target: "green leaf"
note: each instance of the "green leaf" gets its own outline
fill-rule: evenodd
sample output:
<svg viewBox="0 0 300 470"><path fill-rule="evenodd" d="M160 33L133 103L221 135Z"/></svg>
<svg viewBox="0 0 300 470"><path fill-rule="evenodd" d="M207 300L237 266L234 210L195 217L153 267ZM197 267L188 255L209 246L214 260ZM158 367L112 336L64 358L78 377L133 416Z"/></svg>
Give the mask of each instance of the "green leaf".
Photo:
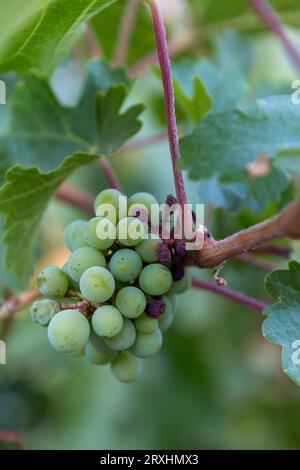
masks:
<svg viewBox="0 0 300 470"><path fill-rule="evenodd" d="M244 208L257 215L263 214L271 203L279 203L283 193L291 182L290 176L284 171L278 168L271 161L271 170L268 175L255 178L247 175L238 182L231 182L223 183L216 177L206 180L202 180L199 186L199 193L203 202L212 205L216 208L221 208L226 209L230 212L234 213L238 213Z"/></svg>
<svg viewBox="0 0 300 470"><path fill-rule="evenodd" d="M89 163L96 159L97 155L89 155L81 153L76 154L66 158L64 162L56 169L47 173L42 172L37 168L25 168L20 165L16 165L8 170L6 174L6 182L0 189L0 213L4 215L5 228L3 233L4 253L5 264L8 271L20 280L21 284L25 284L32 271L32 255L35 242L35 235L44 213L51 199L60 185L77 169L81 166Z"/></svg>
<svg viewBox="0 0 300 470"><path fill-rule="evenodd" d="M258 100L256 110L247 113L240 110L235 110L209 114L202 122L199 128L190 135L181 140L182 167L189 170L189 174L192 179L203 179L217 176L231 181L246 175L246 165L252 161L257 160L262 154L266 154L271 160L280 152L287 152L300 147L300 107L293 105L289 96L279 96Z"/></svg>
<svg viewBox="0 0 300 470"><path fill-rule="evenodd" d="M176 102L195 125L199 125L202 119L212 110L213 104L213 100L204 83L199 76L197 64L190 59L183 59L183 60L173 65L173 77Z"/></svg>
<svg viewBox="0 0 300 470"><path fill-rule="evenodd" d="M276 270L266 277L266 291L278 302L273 305L266 308L264 312L269 316L264 322L262 327L265 338L271 342L282 346L283 350L282 359L283 369L286 374L300 386L300 263L293 261L289 264L289 269L285 270Z"/></svg>
<svg viewBox="0 0 300 470"><path fill-rule="evenodd" d="M1 32L0 51L0 72L14 70L23 73L33 69L42 71L48 74L52 71L60 60L77 39L78 29L86 22L103 9L117 1L118 0L10 0L1 6L0 27Z"/></svg>
<svg viewBox="0 0 300 470"><path fill-rule="evenodd" d="M10 100L11 111L7 131L0 140L3 151L11 156L13 163L21 162L25 166L37 166L44 171L48 171L58 166L66 156L78 151L109 155L119 149L124 143L128 139L138 132L142 123L137 119L143 109L142 105L133 106L121 114L120 110L128 93L128 80L122 71L110 69L106 64L100 61L92 60L88 65L81 95L77 105L73 108L66 108L58 102L45 78L38 75L32 75L26 76L23 82L18 85Z"/></svg>

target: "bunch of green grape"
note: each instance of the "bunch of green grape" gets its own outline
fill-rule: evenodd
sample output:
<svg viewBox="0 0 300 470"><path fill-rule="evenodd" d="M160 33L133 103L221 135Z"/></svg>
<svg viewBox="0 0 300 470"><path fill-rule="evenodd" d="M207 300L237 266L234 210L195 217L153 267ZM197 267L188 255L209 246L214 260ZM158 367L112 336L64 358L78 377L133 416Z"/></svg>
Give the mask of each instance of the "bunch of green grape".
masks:
<svg viewBox="0 0 300 470"><path fill-rule="evenodd" d="M65 243L71 252L69 259L62 269L52 266L47 267L39 273L37 282L40 292L44 298L35 302L31 308L31 315L34 321L48 328L48 337L51 344L56 350L75 356L84 356L93 364L101 365L110 364L113 375L121 382L128 383L137 379L142 371L142 358L152 357L160 351L163 341L163 334L172 324L177 308L177 295L185 291L189 284L188 272L183 273L180 280L172 273L172 257L166 244L160 239L159 235L151 232L147 222L131 215L140 204L150 210L151 204L158 204L154 197L147 193L136 193L128 199L128 211L123 218L118 219L119 202L122 195L118 190L108 189L101 192L95 200L95 217L88 221L78 220L71 223L65 230ZM109 212L102 213L109 203L115 210L114 217ZM168 255L162 264L159 256L160 250Z"/></svg>

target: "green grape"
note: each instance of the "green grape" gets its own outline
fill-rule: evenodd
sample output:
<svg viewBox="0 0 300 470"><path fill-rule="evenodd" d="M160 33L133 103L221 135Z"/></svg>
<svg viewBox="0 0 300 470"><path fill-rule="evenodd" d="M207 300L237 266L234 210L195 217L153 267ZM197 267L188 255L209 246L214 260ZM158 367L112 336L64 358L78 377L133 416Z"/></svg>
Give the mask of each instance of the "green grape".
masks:
<svg viewBox="0 0 300 470"><path fill-rule="evenodd" d="M159 236L155 234L151 234L148 239L144 240L135 247L135 251L139 254L143 261L147 263L154 263L158 261L157 255L156 254L156 250L157 246L161 243L161 240Z"/></svg>
<svg viewBox="0 0 300 470"><path fill-rule="evenodd" d="M62 269L66 275L68 279L69 282L69 286L75 290L78 291L80 290L79 286L79 282L74 281L68 271L68 263L65 263Z"/></svg>
<svg viewBox="0 0 300 470"><path fill-rule="evenodd" d="M67 269L69 274L75 282L79 282L82 275L87 269L95 266L106 267L106 261L104 255L95 249L90 247L83 247L74 251L71 255L67 263Z"/></svg>
<svg viewBox="0 0 300 470"><path fill-rule="evenodd" d="M81 357L85 356L85 352L84 348L80 350L73 353L67 353L68 355L73 357L76 358L83 358Z"/></svg>
<svg viewBox="0 0 300 470"><path fill-rule="evenodd" d="M116 227L109 219L100 217L96 217L88 221L85 231L85 237L87 244L93 248L100 250L105 250L111 247L114 243L116 239Z"/></svg>
<svg viewBox="0 0 300 470"><path fill-rule="evenodd" d="M105 302L111 298L115 290L115 281L111 273L106 269L102 267L95 266L86 270L83 274L80 279L80 289L82 294L85 298L91 302L96 303L100 303Z"/></svg>
<svg viewBox="0 0 300 470"><path fill-rule="evenodd" d="M119 241L122 245L130 247L138 245L141 241L143 239L147 237L148 228L145 223L138 219L134 217L127 217L120 220L117 226L117 237Z"/></svg>
<svg viewBox="0 0 300 470"><path fill-rule="evenodd" d="M94 204L94 209L97 216L105 217L111 220L115 225L119 219L120 202L120 198L124 198L123 194L119 191L115 189L106 189L99 193L97 197Z"/></svg>
<svg viewBox="0 0 300 470"><path fill-rule="evenodd" d="M191 277L190 272L186 270L184 275L182 279L178 281L173 281L172 285L169 291L168 290L168 295L172 295L174 294L178 295L183 293L187 291L191 286Z"/></svg>
<svg viewBox="0 0 300 470"><path fill-rule="evenodd" d="M168 296L167 296L170 302L171 302L173 315L175 315L177 313L178 309L178 300L177 296L173 294L174 295L169 295L168 293Z"/></svg>
<svg viewBox="0 0 300 470"><path fill-rule="evenodd" d="M37 301L33 303L30 309L30 313L33 320L43 326L47 326L54 315L60 311L60 305L56 301L48 299L43 299Z"/></svg>
<svg viewBox="0 0 300 470"><path fill-rule="evenodd" d="M135 251L128 249L122 249L115 252L110 261L109 268L114 277L117 281L126 282L130 282L135 280L140 275L142 268L142 261L139 255Z"/></svg>
<svg viewBox="0 0 300 470"><path fill-rule="evenodd" d="M135 324L137 331L141 333L148 334L154 332L158 327L158 320L153 318L151 318L145 314L143 314L135 320Z"/></svg>
<svg viewBox="0 0 300 470"><path fill-rule="evenodd" d="M85 355L89 361L93 364L101 365L105 365L109 363L113 359L114 355L99 351L95 348L91 341L88 341L88 342L85 347Z"/></svg>
<svg viewBox="0 0 300 470"><path fill-rule="evenodd" d="M165 294L170 288L172 284L172 276L168 268L160 264L151 264L143 268L139 278L139 283L142 290L147 294L154 296L159 296Z"/></svg>
<svg viewBox="0 0 300 470"><path fill-rule="evenodd" d="M135 318L142 314L146 307L146 298L144 294L141 290L137 288L132 286L128 286L120 290L117 294L115 302L116 306L120 311L123 315L129 318Z"/></svg>
<svg viewBox="0 0 300 470"><path fill-rule="evenodd" d="M164 295L163 300L165 304L165 309L164 313L160 316L159 315L158 321L159 329L163 332L167 331L173 323L174 317L172 309L172 303L170 299L166 296L165 297Z"/></svg>
<svg viewBox="0 0 300 470"><path fill-rule="evenodd" d="M63 298L66 294L68 290L69 286L68 278L67 277L63 270L54 266L49 266L42 270L39 274L37 280L37 286L39 290L42 295L51 299L58 300Z"/></svg>
<svg viewBox="0 0 300 470"><path fill-rule="evenodd" d="M107 354L105 355L115 356L116 354L116 352L111 349L104 343L103 338L102 338L98 335L97 335L93 329L91 329L90 338L89 340L95 349L100 352Z"/></svg>
<svg viewBox="0 0 300 470"><path fill-rule="evenodd" d="M110 338L116 336L121 330L123 326L123 319L122 315L116 307L109 305L105 305L98 308L94 313L92 317L92 323L94 331L100 336L104 336Z"/></svg>
<svg viewBox="0 0 300 470"><path fill-rule="evenodd" d="M143 369L141 360L133 355L126 351L127 352L121 352L117 354L111 365L111 369L112 373L116 379L122 383L129 383L133 382L139 378L141 374Z"/></svg>
<svg viewBox="0 0 300 470"><path fill-rule="evenodd" d="M84 231L88 223L84 220L75 220L66 227L64 234L64 241L69 250L72 251L85 246L88 246L85 240Z"/></svg>
<svg viewBox="0 0 300 470"><path fill-rule="evenodd" d="M90 335L90 327L88 321L79 310L69 310L63 310L55 315L50 322L48 329L48 337L51 344L57 350L68 353L74 353L78 352L85 347Z"/></svg>
<svg viewBox="0 0 300 470"><path fill-rule="evenodd" d="M138 357L145 358L153 356L157 354L161 350L163 340L161 331L158 328L151 333L147 334L137 332L136 339L133 346L130 350L134 355Z"/></svg>
<svg viewBox="0 0 300 470"><path fill-rule="evenodd" d="M135 341L136 335L136 331L134 326L130 319L124 318L123 322L123 326L120 332L115 336L111 338L104 337L103 339L106 345L110 348L116 351L121 351L129 349Z"/></svg>
<svg viewBox="0 0 300 470"><path fill-rule="evenodd" d="M149 218L151 214L151 205L158 205L158 202L156 198L152 195L148 193L144 192L138 192L140 193L136 193L129 198L128 201L128 210L130 211L131 206L136 205L134 206L142 205L146 207L148 212Z"/></svg>

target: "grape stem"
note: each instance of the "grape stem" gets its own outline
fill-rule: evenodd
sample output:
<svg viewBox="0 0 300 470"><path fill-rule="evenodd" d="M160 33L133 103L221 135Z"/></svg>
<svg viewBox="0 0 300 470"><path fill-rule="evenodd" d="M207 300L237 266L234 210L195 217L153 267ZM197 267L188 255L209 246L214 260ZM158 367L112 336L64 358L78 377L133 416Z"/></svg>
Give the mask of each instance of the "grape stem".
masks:
<svg viewBox="0 0 300 470"><path fill-rule="evenodd" d="M1 303L0 308L0 320L5 320L9 318L13 314L29 305L40 297L40 293L38 289L32 289L34 290L29 290L21 293L15 296L13 296Z"/></svg>
<svg viewBox="0 0 300 470"><path fill-rule="evenodd" d="M15 431L5 430L0 430L0 442L12 444L16 445L17 450L24 450L25 446L23 437L19 433Z"/></svg>
<svg viewBox="0 0 300 470"><path fill-rule="evenodd" d="M140 0L128 0L128 3L126 7L120 29L117 41L114 63L115 67L121 67L126 64L128 55L130 42L134 28L137 13L137 9L140 2Z"/></svg>
<svg viewBox="0 0 300 470"><path fill-rule="evenodd" d="M256 11L258 13L265 24L278 38L287 52L290 58L299 71L300 69L300 53L295 45L292 43L287 34L279 16L278 15L267 1L263 0L248 0L250 4Z"/></svg>
<svg viewBox="0 0 300 470"><path fill-rule="evenodd" d="M177 199L183 210L185 205L188 203L185 188L183 174L179 167L180 154L178 132L176 118L175 105L174 90L172 80L172 76L169 52L168 48L166 32L164 21L161 11L155 0L148 0L152 15L156 39L158 56L160 65L165 96L165 101L167 120L168 133L170 150L171 154L175 186Z"/></svg>
<svg viewBox="0 0 300 470"><path fill-rule="evenodd" d="M277 269L279 267L274 263L261 259L253 254L249 253L244 253L238 256L235 258L239 261L254 267L261 270L269 272Z"/></svg>
<svg viewBox="0 0 300 470"><path fill-rule="evenodd" d="M95 196L79 188L68 183L65 183L60 187L56 193L56 199L60 201L64 202L73 207L80 210L85 213L89 216L93 215L93 207Z"/></svg>
<svg viewBox="0 0 300 470"><path fill-rule="evenodd" d="M102 52L100 44L94 33L93 29L89 26L88 25L86 32L86 41L91 57L95 58L99 58L103 56L103 52Z"/></svg>
<svg viewBox="0 0 300 470"><path fill-rule="evenodd" d="M173 58L179 55L188 50L198 42L199 38L199 32L196 30L191 30L180 35L180 36L170 40L169 43L169 55ZM158 58L157 49L148 54L129 69L129 74L134 77L144 74L147 66L151 65L158 64Z"/></svg>
<svg viewBox="0 0 300 470"><path fill-rule="evenodd" d="M256 310L261 312L268 306L265 303L229 288L220 287L205 280L200 279L196 278L192 278L192 287L198 289L205 290L226 298L233 300L235 302Z"/></svg>
<svg viewBox="0 0 300 470"><path fill-rule="evenodd" d="M99 164L103 171L106 176L106 177L111 188L119 190L121 192L123 192L123 189L116 174L111 165L107 157L104 156L99 159Z"/></svg>

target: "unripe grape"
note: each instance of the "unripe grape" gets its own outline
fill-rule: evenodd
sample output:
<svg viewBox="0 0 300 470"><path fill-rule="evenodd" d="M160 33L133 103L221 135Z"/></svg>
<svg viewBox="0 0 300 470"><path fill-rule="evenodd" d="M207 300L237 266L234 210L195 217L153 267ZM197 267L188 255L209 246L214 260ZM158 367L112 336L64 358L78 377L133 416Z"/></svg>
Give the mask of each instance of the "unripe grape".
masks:
<svg viewBox="0 0 300 470"><path fill-rule="evenodd" d="M129 249L122 249L115 252L110 261L109 268L115 279L122 282L129 282L134 281L138 277L141 272L142 268L142 261L138 254L134 251Z"/></svg>
<svg viewBox="0 0 300 470"><path fill-rule="evenodd" d="M158 320L153 318L151 318L145 314L143 314L135 320L135 324L137 331L141 333L148 334L154 332L158 327Z"/></svg>
<svg viewBox="0 0 300 470"><path fill-rule="evenodd" d="M135 340L136 336L136 331L134 326L130 319L124 318L123 326L120 332L115 337L109 338L104 337L103 339L106 345L110 348L116 351L121 351L129 349L133 344Z"/></svg>
<svg viewBox="0 0 300 470"><path fill-rule="evenodd" d="M111 247L114 243L116 239L116 227L109 219L100 217L95 217L89 221L85 229L85 239L88 245L98 250L105 250Z"/></svg>
<svg viewBox="0 0 300 470"><path fill-rule="evenodd" d="M122 315L117 308L110 305L105 305L98 308L94 313L92 317L92 323L94 331L100 336L104 337L108 337L110 338L116 336L121 330L123 326L123 319Z"/></svg>
<svg viewBox="0 0 300 470"><path fill-rule="evenodd" d="M62 299L66 294L68 290L69 286L68 278L67 277L63 270L58 268L54 266L50 266L43 269L39 274L37 280L37 285L41 294L46 297L56 300Z"/></svg>
<svg viewBox="0 0 300 470"><path fill-rule="evenodd" d="M100 365L105 365L109 363L113 359L114 355L112 354L108 354L104 352L100 351L97 350L91 342L89 340L85 347L85 355L89 361L93 364Z"/></svg>
<svg viewBox="0 0 300 470"><path fill-rule="evenodd" d="M137 332L136 339L133 346L130 350L135 356L143 358L151 357L157 354L160 350L162 346L163 340L161 331L158 328L151 333L147 334Z"/></svg>
<svg viewBox="0 0 300 470"><path fill-rule="evenodd" d="M159 296L165 294L170 288L172 284L172 276L168 268L160 264L151 264L143 268L139 278L139 283L142 290L146 293L153 296Z"/></svg>
<svg viewBox="0 0 300 470"><path fill-rule="evenodd" d="M114 351L106 345L101 337L97 334L95 332L92 328L91 331L89 340L93 346L97 351L105 353L106 355L110 355L115 356L116 354L116 352Z"/></svg>
<svg viewBox="0 0 300 470"><path fill-rule="evenodd" d="M122 193L119 191L115 189L111 189L109 188L99 193L95 200L94 207L95 212L97 215L104 216L108 218L114 223L118 221L120 202L120 197L124 197ZM107 205L112 206L115 210L116 220L111 219L110 214L104 214L103 212L99 212L98 208L102 205Z"/></svg>
<svg viewBox="0 0 300 470"><path fill-rule="evenodd" d="M117 380L123 383L130 383L136 380L140 377L143 368L141 360L134 356L128 352L120 352L113 361L111 365L111 369L112 373Z"/></svg>
<svg viewBox="0 0 300 470"><path fill-rule="evenodd" d="M144 192L140 192L132 195L128 200L128 211L130 211L131 206L134 205L138 206L139 204L145 206L147 209L149 217L150 219L151 213L151 205L158 205L158 202L156 198L152 195L148 193Z"/></svg>
<svg viewBox="0 0 300 470"><path fill-rule="evenodd" d="M104 255L95 249L90 247L83 247L74 251L69 258L67 265L67 269L69 274L75 282L79 283L81 277L84 272L89 268L96 266L106 267L106 261Z"/></svg>
<svg viewBox="0 0 300 470"><path fill-rule="evenodd" d="M181 280L177 281L173 281L172 285L170 289L167 294L169 295L173 295L174 294L179 295L187 291L191 286L191 276L189 271L185 269L185 273Z"/></svg>
<svg viewBox="0 0 300 470"><path fill-rule="evenodd" d="M167 296L168 298L171 303L172 307L172 311L173 315L177 315L176 314L178 310L178 300L177 296L173 294L174 295L169 295L169 292Z"/></svg>
<svg viewBox="0 0 300 470"><path fill-rule="evenodd" d="M164 332L168 330L172 324L174 319L174 317L172 309L172 303L168 297L164 295L163 300L165 304L165 310L163 314L159 316L158 320L159 328L162 332Z"/></svg>
<svg viewBox="0 0 300 470"><path fill-rule="evenodd" d="M73 279L72 278L68 271L68 267L66 262L62 268L63 271L66 275L68 279L69 285L71 288L77 291L81 290L80 289L79 286L79 282L77 282Z"/></svg>
<svg viewBox="0 0 300 470"><path fill-rule="evenodd" d="M48 299L43 299L37 301L33 303L30 309L30 313L33 320L43 326L47 326L54 315L60 311L60 305L56 301Z"/></svg>
<svg viewBox="0 0 300 470"><path fill-rule="evenodd" d="M138 245L141 241L141 240L147 236L148 229L145 223L134 217L127 217L120 220L117 226L117 237L119 241L122 245L130 247Z"/></svg>
<svg viewBox="0 0 300 470"><path fill-rule="evenodd" d="M101 303L105 302L111 298L114 292L115 288L115 281L111 273L106 269L102 267L95 266L90 268L85 271L81 277L80 282L80 289L82 294L85 298L91 302L96 303Z"/></svg>
<svg viewBox="0 0 300 470"><path fill-rule="evenodd" d="M159 236L155 234L151 234L148 239L146 239L142 241L135 247L135 251L139 254L142 260L147 263L154 263L158 261L158 258L156 253L156 249L159 244L162 243L160 238Z"/></svg>
<svg viewBox="0 0 300 470"><path fill-rule="evenodd" d="M146 302L147 304L146 298L144 294L141 290L137 288L132 286L128 286L120 290L117 295L115 302L116 306L120 311L123 315L129 318L135 318L142 314L146 307Z"/></svg>
<svg viewBox="0 0 300 470"><path fill-rule="evenodd" d="M48 329L48 337L51 344L57 350L68 353L74 353L78 352L83 348L84 348L89 338L90 332L90 327L88 321L79 310L69 310L63 310L55 315L50 322Z"/></svg>
<svg viewBox="0 0 300 470"><path fill-rule="evenodd" d="M64 241L69 250L72 251L85 246L88 246L85 240L84 231L86 227L87 223L85 220L75 220L66 227L64 234Z"/></svg>

